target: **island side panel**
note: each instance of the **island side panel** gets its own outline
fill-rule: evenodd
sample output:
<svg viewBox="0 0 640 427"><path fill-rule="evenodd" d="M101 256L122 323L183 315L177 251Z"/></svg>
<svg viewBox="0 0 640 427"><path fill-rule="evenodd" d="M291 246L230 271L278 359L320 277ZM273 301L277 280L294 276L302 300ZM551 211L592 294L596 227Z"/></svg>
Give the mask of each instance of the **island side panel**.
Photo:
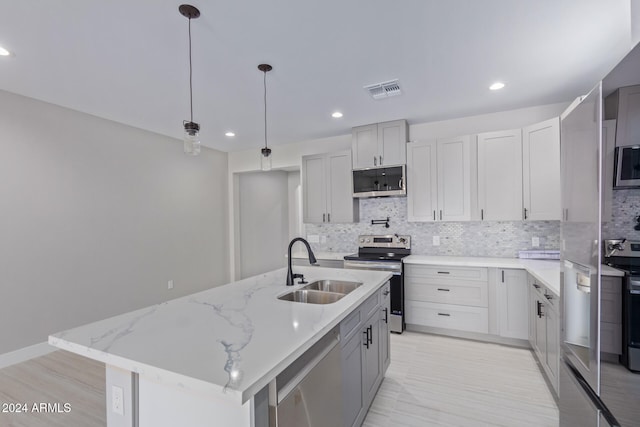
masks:
<svg viewBox="0 0 640 427"><path fill-rule="evenodd" d="M226 399L222 399L183 389L177 386L156 383L150 379L140 375L138 385L138 412L139 424L134 427L172 427L179 426L200 427L223 426L251 427L253 398L241 405Z"/></svg>

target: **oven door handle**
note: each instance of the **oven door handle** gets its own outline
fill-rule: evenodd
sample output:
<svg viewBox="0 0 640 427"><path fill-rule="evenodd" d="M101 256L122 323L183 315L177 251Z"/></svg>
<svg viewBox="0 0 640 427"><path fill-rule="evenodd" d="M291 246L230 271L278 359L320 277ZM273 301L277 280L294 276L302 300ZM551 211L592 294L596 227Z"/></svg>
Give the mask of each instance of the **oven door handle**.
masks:
<svg viewBox="0 0 640 427"><path fill-rule="evenodd" d="M345 269L346 268L361 269L372 270L389 271L396 275L401 275L401 265L399 264L391 265L388 263L365 261L357 261L345 260L343 265Z"/></svg>

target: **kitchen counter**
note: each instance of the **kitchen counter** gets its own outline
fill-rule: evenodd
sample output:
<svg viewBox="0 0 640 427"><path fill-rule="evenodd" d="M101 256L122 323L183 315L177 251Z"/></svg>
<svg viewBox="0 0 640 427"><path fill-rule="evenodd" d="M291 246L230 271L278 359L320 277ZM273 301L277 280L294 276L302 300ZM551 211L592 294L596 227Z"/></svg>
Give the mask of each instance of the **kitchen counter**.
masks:
<svg viewBox="0 0 640 427"><path fill-rule="evenodd" d="M197 293L55 334L49 337L50 344L152 380L156 384L164 385L225 401L227 406L244 404L379 288L392 276L388 273L373 271L336 269L316 267L294 267L294 272L303 273L308 281L333 279L363 282L361 286L335 303L324 305L306 304L278 300L277 297L303 286L285 287L286 269L282 269Z"/></svg>
<svg viewBox="0 0 640 427"><path fill-rule="evenodd" d="M558 296L560 295L560 261L554 260L538 260L514 258L482 257L433 256L417 255L411 255L404 258L403 263L408 264L437 265L450 266L461 266L478 267L516 269L524 269L539 280L543 282L550 290ZM623 272L614 268L602 264L602 274L608 276L624 276Z"/></svg>

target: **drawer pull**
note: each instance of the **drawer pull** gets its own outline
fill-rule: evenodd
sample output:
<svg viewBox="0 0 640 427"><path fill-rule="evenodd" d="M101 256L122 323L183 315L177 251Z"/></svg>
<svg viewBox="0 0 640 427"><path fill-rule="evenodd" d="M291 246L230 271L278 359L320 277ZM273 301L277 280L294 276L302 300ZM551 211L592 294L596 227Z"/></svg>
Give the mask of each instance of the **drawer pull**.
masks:
<svg viewBox="0 0 640 427"><path fill-rule="evenodd" d="M446 271L439 271L436 273L441 274L450 274L450 272Z"/></svg>
<svg viewBox="0 0 640 427"><path fill-rule="evenodd" d="M448 317L451 315L447 313L438 313L439 316L444 316Z"/></svg>
<svg viewBox="0 0 640 427"><path fill-rule="evenodd" d="M450 290L451 289L441 288L437 288L438 291L444 291L449 292Z"/></svg>
<svg viewBox="0 0 640 427"><path fill-rule="evenodd" d="M369 340L368 327L363 333L365 336L364 344L362 345L366 346L367 350L369 347Z"/></svg>
<svg viewBox="0 0 640 427"><path fill-rule="evenodd" d="M545 293L544 295L547 300L551 300L553 298L552 295L548 294Z"/></svg>
<svg viewBox="0 0 640 427"><path fill-rule="evenodd" d="M534 283L533 286L535 289L540 289L540 286Z"/></svg>

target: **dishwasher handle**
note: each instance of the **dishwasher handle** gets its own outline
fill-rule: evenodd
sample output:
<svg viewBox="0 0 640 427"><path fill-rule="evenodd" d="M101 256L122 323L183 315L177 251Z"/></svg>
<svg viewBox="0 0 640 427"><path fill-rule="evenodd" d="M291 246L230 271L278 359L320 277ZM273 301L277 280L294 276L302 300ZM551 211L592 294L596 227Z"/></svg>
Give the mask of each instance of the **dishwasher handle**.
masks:
<svg viewBox="0 0 640 427"><path fill-rule="evenodd" d="M337 332L329 343L316 355L285 384L281 387L277 387L277 403L280 404L288 395L292 391L304 380L308 373L312 371L338 344L340 341L340 336Z"/></svg>

